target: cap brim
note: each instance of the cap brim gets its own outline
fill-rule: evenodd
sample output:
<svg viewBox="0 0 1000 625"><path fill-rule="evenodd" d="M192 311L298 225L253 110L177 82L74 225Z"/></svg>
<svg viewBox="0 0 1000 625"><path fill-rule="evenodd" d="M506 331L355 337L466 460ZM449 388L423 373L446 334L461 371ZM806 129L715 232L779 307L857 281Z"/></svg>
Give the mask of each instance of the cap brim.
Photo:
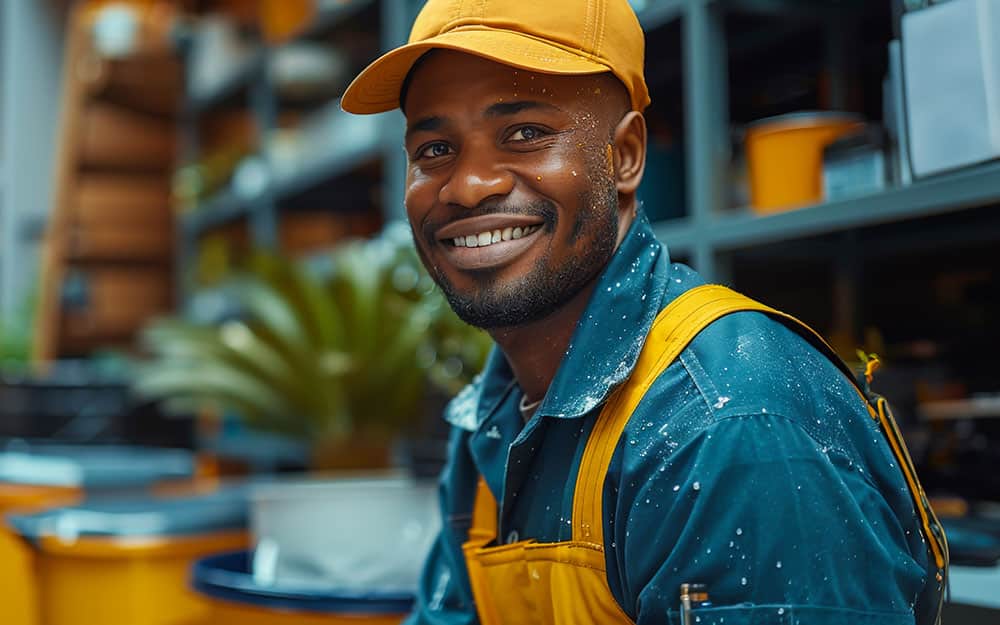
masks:
<svg viewBox="0 0 1000 625"><path fill-rule="evenodd" d="M453 30L432 38L409 44L386 53L371 64L355 78L342 96L341 107L346 111L359 114L381 113L398 107L401 87L413 65L427 51L433 49L449 49L468 53L514 67L550 74L567 74L580 75L601 73L611 71L607 66L578 54L529 36L506 30L481 28Z"/></svg>

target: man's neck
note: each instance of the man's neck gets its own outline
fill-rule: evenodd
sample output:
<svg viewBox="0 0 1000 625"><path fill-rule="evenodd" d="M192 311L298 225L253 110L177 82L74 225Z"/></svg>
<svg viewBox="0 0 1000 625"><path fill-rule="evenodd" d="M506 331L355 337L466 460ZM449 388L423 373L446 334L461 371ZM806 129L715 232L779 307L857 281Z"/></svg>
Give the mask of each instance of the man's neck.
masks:
<svg viewBox="0 0 1000 625"><path fill-rule="evenodd" d="M557 372L582 315L600 278L599 274L584 288L561 308L545 318L513 328L500 328L490 331L490 335L504 354L518 384L530 403L543 398ZM616 255L636 216L635 195L627 197L619 197L618 238L615 242Z"/></svg>
<svg viewBox="0 0 1000 625"><path fill-rule="evenodd" d="M493 329L490 334L504 354L518 383L528 400L533 402L542 398L553 380L565 354L578 322L585 309L598 280L595 276L595 279L558 310L543 319L516 327Z"/></svg>
<svg viewBox="0 0 1000 625"><path fill-rule="evenodd" d="M530 403L544 397L559 368L580 319L600 278L596 276L591 282L562 307L544 319L515 327L494 329L489 332L504 354L518 383ZM616 254L636 215L635 197L620 198L620 204L623 208L619 214L618 236L615 246Z"/></svg>

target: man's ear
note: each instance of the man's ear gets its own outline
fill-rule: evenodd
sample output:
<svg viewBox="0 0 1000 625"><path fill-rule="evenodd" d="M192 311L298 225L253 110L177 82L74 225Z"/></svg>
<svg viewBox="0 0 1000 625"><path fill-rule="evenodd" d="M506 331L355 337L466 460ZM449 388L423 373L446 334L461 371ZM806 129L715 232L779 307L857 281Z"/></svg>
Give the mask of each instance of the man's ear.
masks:
<svg viewBox="0 0 1000 625"><path fill-rule="evenodd" d="M634 111L630 111L621 119L614 132L616 169L617 174L616 187L619 194L630 195L635 193L642 179L645 163L647 140L647 132L645 120L641 113Z"/></svg>

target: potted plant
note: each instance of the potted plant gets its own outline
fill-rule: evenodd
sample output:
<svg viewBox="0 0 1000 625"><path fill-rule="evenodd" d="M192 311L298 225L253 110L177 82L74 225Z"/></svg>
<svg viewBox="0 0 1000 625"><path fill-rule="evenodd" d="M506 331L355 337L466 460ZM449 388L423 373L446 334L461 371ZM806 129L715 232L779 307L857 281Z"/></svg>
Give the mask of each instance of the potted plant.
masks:
<svg viewBox="0 0 1000 625"><path fill-rule="evenodd" d="M230 281L222 287L239 312L218 323L202 324L178 318L157 320L143 331L141 340L153 358L139 368L135 387L141 395L162 400L168 408L188 411L211 406L241 415L251 427L306 440L313 451L313 466L320 469L387 466L389 448L400 431L420 414L429 383L453 394L481 368L490 345L489 337L459 321L418 260L407 229L393 226L372 240L347 242L332 253L332 269L325 277L275 255L259 254L250 262L252 270Z"/></svg>

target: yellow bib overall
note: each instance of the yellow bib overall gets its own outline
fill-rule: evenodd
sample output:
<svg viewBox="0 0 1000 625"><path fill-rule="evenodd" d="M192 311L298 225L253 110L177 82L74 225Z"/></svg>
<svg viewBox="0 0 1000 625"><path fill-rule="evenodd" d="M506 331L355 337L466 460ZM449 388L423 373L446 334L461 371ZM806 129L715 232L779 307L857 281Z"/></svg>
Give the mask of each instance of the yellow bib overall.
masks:
<svg viewBox="0 0 1000 625"><path fill-rule="evenodd" d="M631 416L650 386L701 330L720 317L738 311L758 311L790 321L828 354L834 354L816 334L794 319L723 287L711 285L693 289L676 298L654 321L631 377L612 393L596 422L581 460L574 493L571 540L557 543L538 543L531 539L492 547L498 533L498 508L484 480L480 478L468 540L463 547L473 594L482 625L605 625L633 623L616 601L607 583L603 528L603 490L608 468L619 440ZM890 414L880 404L877 412L859 389L873 419L879 421L903 470L938 567L945 570L947 559L946 543L914 473L910 460ZM855 379L839 359L833 357L851 380Z"/></svg>

